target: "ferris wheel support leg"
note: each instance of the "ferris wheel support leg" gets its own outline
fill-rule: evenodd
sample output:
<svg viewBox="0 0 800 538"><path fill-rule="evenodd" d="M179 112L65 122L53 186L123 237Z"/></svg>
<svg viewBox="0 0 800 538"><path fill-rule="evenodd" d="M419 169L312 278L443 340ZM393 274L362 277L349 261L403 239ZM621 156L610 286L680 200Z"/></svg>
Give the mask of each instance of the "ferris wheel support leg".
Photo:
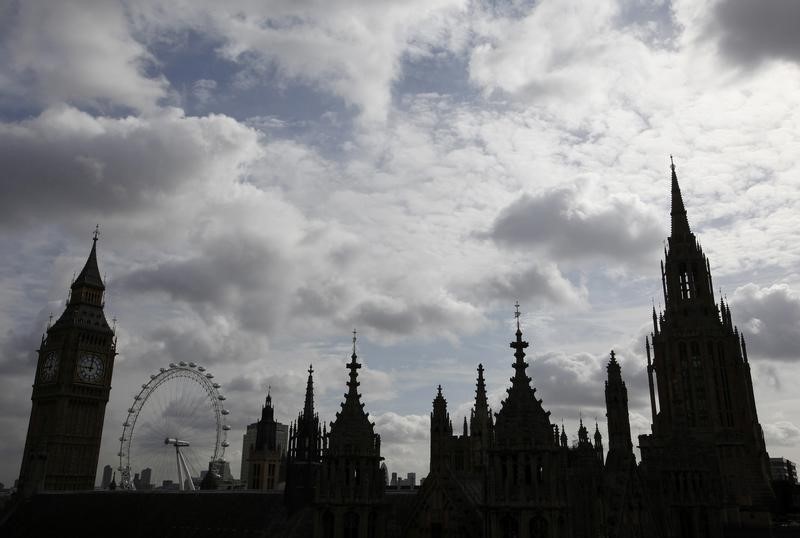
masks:
<svg viewBox="0 0 800 538"><path fill-rule="evenodd" d="M183 479L182 475L181 456L178 446L176 444L175 448L176 452L176 458L178 477L178 486L179 491L185 490L184 489Z"/></svg>
<svg viewBox="0 0 800 538"><path fill-rule="evenodd" d="M188 489L194 492L195 488L192 477L185 459L181 453L180 456L180 460L183 465L184 472L188 483Z"/></svg>

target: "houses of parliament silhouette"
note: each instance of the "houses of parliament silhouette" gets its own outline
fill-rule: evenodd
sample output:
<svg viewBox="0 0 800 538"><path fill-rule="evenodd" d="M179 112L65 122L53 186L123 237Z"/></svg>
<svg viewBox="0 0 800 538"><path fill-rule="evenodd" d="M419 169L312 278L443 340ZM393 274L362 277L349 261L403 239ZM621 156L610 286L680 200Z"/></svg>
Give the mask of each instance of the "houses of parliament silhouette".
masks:
<svg viewBox="0 0 800 538"><path fill-rule="evenodd" d="M48 330L40 346L32 398L33 404L19 482L19 499L0 525L4 536L96 535L141 536L310 536L322 538L439 537L533 538L699 538L771 535L774 497L770 484L768 455L758 418L744 336L735 327L728 304L715 300L710 265L690 227L673 163L671 167L671 231L660 269L665 309L652 312L652 332L645 342L652 432L638 437L641 461L636 461L630 427L627 390L622 369L612 350L608 359L604 389L608 430L607 451L597 424L592 433L581 420L576 443L570 446L566 430L553 422L527 373L526 342L517 317L510 387L496 414L488 407L483 365L478 365L474 404L459 433L452 424L441 384L435 392L430 420L430 471L419 490L388 490L382 465L381 442L361 400L355 333L344 402L328 429L314 410L313 369L309 368L304 406L290 428L283 493L213 492L166 494L143 492L76 493L93 488L105 408L109 392L116 342L103 314L103 283L96 265L96 234L87 264L72 285L71 298L64 313ZM271 409L262 420L274 421Z"/></svg>

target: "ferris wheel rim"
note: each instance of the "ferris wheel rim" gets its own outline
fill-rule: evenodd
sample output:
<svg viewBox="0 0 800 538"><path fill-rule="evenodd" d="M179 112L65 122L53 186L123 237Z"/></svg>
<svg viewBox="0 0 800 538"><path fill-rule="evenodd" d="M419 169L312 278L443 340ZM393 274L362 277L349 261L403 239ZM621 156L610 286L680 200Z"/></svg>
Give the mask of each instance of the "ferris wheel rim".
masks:
<svg viewBox="0 0 800 538"><path fill-rule="evenodd" d="M159 386L172 379L185 378L195 382L205 391L211 403L216 424L216 436L214 450L211 462L216 462L222 460L228 445L226 432L230 429L227 423L226 417L230 412L221 404L226 399L219 391L220 385L212 380L214 376L203 367L193 363L181 363L171 363L166 367L159 368L159 372L150 376L150 380L142 385L140 390L134 397L134 402L128 410L120 439L120 448L118 455L120 462L118 470L122 473L122 487L133 488L130 477L131 463L131 455L130 450L134 435L135 426L141 411L150 397Z"/></svg>

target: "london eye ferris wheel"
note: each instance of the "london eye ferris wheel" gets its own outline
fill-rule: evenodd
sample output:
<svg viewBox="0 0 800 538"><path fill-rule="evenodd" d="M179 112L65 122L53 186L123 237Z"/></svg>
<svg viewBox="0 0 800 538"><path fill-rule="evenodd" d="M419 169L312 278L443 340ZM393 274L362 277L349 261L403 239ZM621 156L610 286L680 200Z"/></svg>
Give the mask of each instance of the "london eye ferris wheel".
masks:
<svg viewBox="0 0 800 538"><path fill-rule="evenodd" d="M226 397L219 392L220 386L209 371L193 362L181 362L162 367L157 373L150 375L150 380L142 385L127 413L120 438L119 461L120 487L124 489L150 488L159 484L181 490L194 490L202 470L219 474L228 443L227 432L231 429L226 420L229 412L224 406ZM135 476L141 473L143 477L136 481Z"/></svg>

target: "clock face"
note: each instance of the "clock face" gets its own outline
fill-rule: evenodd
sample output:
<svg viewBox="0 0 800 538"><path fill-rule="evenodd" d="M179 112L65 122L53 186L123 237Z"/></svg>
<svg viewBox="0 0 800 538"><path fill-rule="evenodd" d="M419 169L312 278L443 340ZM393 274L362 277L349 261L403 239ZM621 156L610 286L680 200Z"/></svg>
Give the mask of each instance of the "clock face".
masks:
<svg viewBox="0 0 800 538"><path fill-rule="evenodd" d="M78 377L83 381L94 383L96 383L102 380L104 372L104 365L102 359L96 355L90 354L84 354L78 362Z"/></svg>
<svg viewBox="0 0 800 538"><path fill-rule="evenodd" d="M46 357L41 369L40 374L40 379L45 382L48 382L54 380L58 370L58 358L56 352L50 352Z"/></svg>

